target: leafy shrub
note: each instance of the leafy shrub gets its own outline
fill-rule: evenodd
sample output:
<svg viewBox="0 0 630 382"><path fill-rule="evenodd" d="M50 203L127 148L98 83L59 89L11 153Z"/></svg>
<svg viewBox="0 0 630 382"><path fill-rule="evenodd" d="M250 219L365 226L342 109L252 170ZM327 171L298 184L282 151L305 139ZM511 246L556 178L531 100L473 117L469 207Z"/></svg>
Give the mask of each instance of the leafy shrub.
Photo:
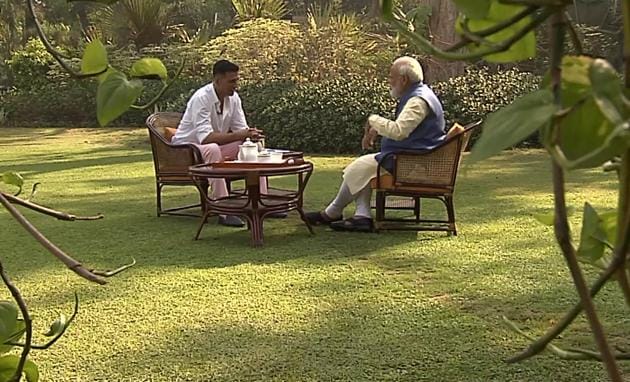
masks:
<svg viewBox="0 0 630 382"><path fill-rule="evenodd" d="M89 81L67 80L54 82L40 88L22 89L13 89L0 95L0 102L7 116L7 124L15 126L64 126L97 127L95 97L97 85L95 81ZM189 79L176 81L174 85L165 93L158 104L159 109L164 110L183 111L187 101L192 92L204 84ZM130 110L111 124L119 126L143 126L146 118L152 110ZM158 92L161 85L154 81L147 81L145 91L137 103L144 104Z"/></svg>
<svg viewBox="0 0 630 382"><path fill-rule="evenodd" d="M454 77L446 81L433 84L432 87L441 100L444 106L446 119L450 122L470 122L485 118L486 115L512 102L518 97L538 88L539 78L533 74L516 70L508 70L492 74L485 68L467 68L465 75Z"/></svg>
<svg viewBox="0 0 630 382"><path fill-rule="evenodd" d="M298 85L290 80L276 80L278 81L259 82L246 84L239 89L239 94L243 102L243 107L249 124L253 126L260 126L265 120L264 111L268 106L284 97Z"/></svg>
<svg viewBox="0 0 630 382"><path fill-rule="evenodd" d="M67 126L71 125L78 126L97 126L95 113L96 107L94 96L97 84L90 82L69 81L56 83L52 81L49 85L36 88L20 88L14 89L4 94L0 100L7 114L8 124L20 126Z"/></svg>
<svg viewBox="0 0 630 382"><path fill-rule="evenodd" d="M360 151L360 140L363 133L363 126L369 114L391 115L394 104L388 94L388 88L384 82L354 77L345 79L338 79L316 83L305 83L285 92L283 96L271 101L260 113L255 115L253 119L257 125L265 130L268 146L288 148L317 153L355 153Z"/></svg>
<svg viewBox="0 0 630 382"><path fill-rule="evenodd" d="M446 81L435 83L432 87L442 102L448 127L454 122L467 123L486 118L487 114L491 113L512 102L517 98L538 88L540 78L530 73L512 69L495 73L490 73L487 68L478 68L472 67L467 69L465 75L451 78ZM528 145L537 145L537 137L533 137L524 142Z"/></svg>
<svg viewBox="0 0 630 382"><path fill-rule="evenodd" d="M219 58L224 58L236 62L241 68L243 78L252 81L260 81L281 78L291 78L297 69L297 65L300 60L299 54L302 50L302 42L303 36L298 24L280 20L257 19L250 21L243 22L236 27L228 30L198 50L202 57L200 63L210 70L213 63Z"/></svg>
<svg viewBox="0 0 630 382"><path fill-rule="evenodd" d="M303 46L302 59L298 61L298 80L303 81L318 81L333 78L352 76L379 77L387 73L388 69L396 54L397 49L390 43L394 41L383 38L376 39L373 34L366 33L360 19L352 15L336 15L329 6L319 11L315 10L309 12L306 26L303 32Z"/></svg>
<svg viewBox="0 0 630 382"><path fill-rule="evenodd" d="M18 50L13 53L7 63L13 74L14 86L21 88L40 87L48 81L46 75L54 61L53 57L47 52L42 42L38 39L30 39L23 49Z"/></svg>
<svg viewBox="0 0 630 382"><path fill-rule="evenodd" d="M264 129L270 146L285 147L319 153L358 153L362 127L368 115L373 113L391 117L395 102L389 97L387 85L383 82L356 77L297 85L288 81L273 82L246 86L241 93L249 122ZM465 75L431 85L443 103L448 125L455 121L465 123L485 118L490 113L511 102L516 98L537 88L539 78L531 74L512 70L492 74L486 69L470 68ZM535 139L526 143L535 144Z"/></svg>

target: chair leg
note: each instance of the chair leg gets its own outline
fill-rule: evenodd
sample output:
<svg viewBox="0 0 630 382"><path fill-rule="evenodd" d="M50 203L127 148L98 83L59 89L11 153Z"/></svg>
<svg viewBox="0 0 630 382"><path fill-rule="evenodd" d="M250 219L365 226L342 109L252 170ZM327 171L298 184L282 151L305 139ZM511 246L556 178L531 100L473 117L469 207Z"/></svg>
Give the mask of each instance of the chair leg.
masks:
<svg viewBox="0 0 630 382"><path fill-rule="evenodd" d="M157 217L160 217L161 215L162 210L161 197L161 193L163 185L161 183L157 182L156 183L156 199L157 213Z"/></svg>
<svg viewBox="0 0 630 382"><path fill-rule="evenodd" d="M379 232L381 224L385 219L385 211L386 197L385 193L381 191L377 191L376 194L375 229L376 232Z"/></svg>
<svg viewBox="0 0 630 382"><path fill-rule="evenodd" d="M447 196L445 196L445 200L447 209L449 225L449 233L451 233L455 236L457 236L457 233L455 221L455 216L453 200L452 194Z"/></svg>
<svg viewBox="0 0 630 382"><path fill-rule="evenodd" d="M414 200L414 211L416 225L420 223L421 201L421 198L419 197L415 197Z"/></svg>

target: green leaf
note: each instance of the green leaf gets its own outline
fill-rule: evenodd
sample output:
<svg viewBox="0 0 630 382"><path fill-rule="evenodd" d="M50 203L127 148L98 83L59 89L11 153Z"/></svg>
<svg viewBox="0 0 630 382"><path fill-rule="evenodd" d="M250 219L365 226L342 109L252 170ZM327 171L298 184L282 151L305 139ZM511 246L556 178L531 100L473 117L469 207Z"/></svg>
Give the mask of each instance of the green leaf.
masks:
<svg viewBox="0 0 630 382"><path fill-rule="evenodd" d="M108 65L108 61L107 54L106 50L103 44L97 39L96 39L87 44L84 50L82 59L81 64L81 72L84 74L93 74L102 72L107 69Z"/></svg>
<svg viewBox="0 0 630 382"><path fill-rule="evenodd" d="M117 72L117 70L111 67L108 67L108 68L105 72L101 74L97 77L99 84L103 82L109 75L115 72Z"/></svg>
<svg viewBox="0 0 630 382"><path fill-rule="evenodd" d="M605 245L601 241L595 238L603 236L600 228L601 220L599 216L593 207L589 203L585 203L584 208L581 234L580 239L580 243L577 251L577 255L579 259L588 263L594 263L603 256Z"/></svg>
<svg viewBox="0 0 630 382"><path fill-rule="evenodd" d="M624 101L619 97L615 98L615 81L612 77L611 68L607 68L604 62L596 62L593 58L585 56L565 56L562 65L561 99L563 108L572 109L560 122L559 144L566 157L570 161L581 160L577 168L586 168L599 166L625 149L630 145L628 128L625 124L615 125L610 119L619 119L614 114L613 108L623 109L623 106L613 106ZM543 82L543 86L550 88L549 75ZM601 83L592 86L594 80Z"/></svg>
<svg viewBox="0 0 630 382"><path fill-rule="evenodd" d="M488 55L484 57L487 61L500 63L517 61L527 59L535 56L536 52L536 39L533 31L527 33L513 44L506 51ZM523 6L501 4L496 1L492 1L486 17L477 19L470 19L468 25L471 32L477 32L494 26L510 18L523 10ZM516 23L485 38L490 44L483 44L472 43L468 45L468 50L475 51L486 49L494 44L498 44L513 37L520 30L531 22L531 17L526 17ZM458 18L456 22L456 31L461 34L463 30L461 26L462 19Z"/></svg>
<svg viewBox="0 0 630 382"><path fill-rule="evenodd" d="M599 226L600 230L593 237L598 240L610 247L614 247L616 242L617 228L617 212L608 212L600 215L600 224Z"/></svg>
<svg viewBox="0 0 630 382"><path fill-rule="evenodd" d="M382 0L382 10L383 16L386 20L391 19L393 18L394 2L394 0Z"/></svg>
<svg viewBox="0 0 630 382"><path fill-rule="evenodd" d="M13 302L9 301L0 301L0 343L6 342L16 331L18 311L17 306Z"/></svg>
<svg viewBox="0 0 630 382"><path fill-rule="evenodd" d="M17 320L15 329L14 334L9 336L3 343L14 342L18 342L27 329L23 320ZM0 354L3 354L11 350L15 346L13 345L2 344L0 347Z"/></svg>
<svg viewBox="0 0 630 382"><path fill-rule="evenodd" d="M608 160L621 153L630 143L624 135L628 132L627 124L615 127L605 118L593 97L589 97L586 101L579 105L560 122L560 145L566 157L571 161L579 160L589 155L589 160L582 160L577 168L587 168L599 166Z"/></svg>
<svg viewBox="0 0 630 382"><path fill-rule="evenodd" d="M555 214L554 212L549 212L547 213L537 213L533 214L533 216L536 220L544 225L549 226L553 226L554 222ZM567 216L571 216L574 212L574 208L572 206L568 206L566 210L567 212Z"/></svg>
<svg viewBox="0 0 630 382"><path fill-rule="evenodd" d="M96 98L97 104L97 117L101 126L104 126L127 111L142 92L143 86L140 80L133 80L129 81L123 73L116 71L112 71L99 85Z"/></svg>
<svg viewBox="0 0 630 382"><path fill-rule="evenodd" d="M591 85L589 70L593 61L593 58L586 56L564 56L562 60L562 78L563 86L569 86L587 87ZM580 90L588 90L590 89L584 88ZM585 94L577 94L579 97ZM569 100L569 102L575 102L575 100Z"/></svg>
<svg viewBox="0 0 630 382"><path fill-rule="evenodd" d="M618 125L628 118L628 112L625 105L621 80L618 74L615 70L606 60L600 59L595 59L590 66L589 72L590 82L592 84L593 94L596 103L602 113L612 124Z"/></svg>
<svg viewBox="0 0 630 382"><path fill-rule="evenodd" d="M454 0L455 3L459 11L463 14L472 19L481 19L486 17L490 9L492 1L490 0Z"/></svg>
<svg viewBox="0 0 630 382"><path fill-rule="evenodd" d="M58 318L52 323L48 332L44 334L45 336L50 337L56 336L63 332L66 328L67 324L68 324L66 316L64 314L60 314L59 318Z"/></svg>
<svg viewBox="0 0 630 382"><path fill-rule="evenodd" d="M21 189L24 183L24 180L20 173L14 172L4 172L0 178L1 181L7 184L16 186L20 188Z"/></svg>
<svg viewBox="0 0 630 382"><path fill-rule="evenodd" d="M130 73L130 77L134 78L151 79L157 79L166 80L168 77L167 70L162 61L156 58L143 58L138 60L132 65Z"/></svg>
<svg viewBox="0 0 630 382"><path fill-rule="evenodd" d="M533 215L534 218L538 221L544 225L549 226L553 226L555 214L552 212L550 213L538 213Z"/></svg>
<svg viewBox="0 0 630 382"><path fill-rule="evenodd" d="M0 381L8 381L14 376L17 369L19 363L20 357L15 355L5 355L0 358ZM25 375L28 382L37 382L39 379L39 374L38 370L37 365L28 359L27 359L24 365L23 371L23 375Z"/></svg>
<svg viewBox="0 0 630 382"><path fill-rule="evenodd" d="M470 159L474 161L485 159L498 153L504 149L516 144L549 123L557 108L553 102L553 93L549 90L543 89L531 93L519 98L509 105L489 115L483 126L481 137L473 147Z"/></svg>

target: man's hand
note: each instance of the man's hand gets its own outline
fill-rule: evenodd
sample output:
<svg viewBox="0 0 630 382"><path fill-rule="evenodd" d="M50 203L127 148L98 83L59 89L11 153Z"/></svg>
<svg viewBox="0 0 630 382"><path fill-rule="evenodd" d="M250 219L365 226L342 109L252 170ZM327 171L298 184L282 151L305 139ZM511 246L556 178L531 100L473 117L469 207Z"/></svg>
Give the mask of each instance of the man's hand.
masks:
<svg viewBox="0 0 630 382"><path fill-rule="evenodd" d="M241 140L245 140L247 138L253 139L257 139L264 138L263 131L255 128L250 128L246 129L240 130L236 132Z"/></svg>
<svg viewBox="0 0 630 382"><path fill-rule="evenodd" d="M361 145L362 143L362 148L365 150L374 146L375 141L378 135L377 131L373 128L369 127L369 125L367 125L362 140Z"/></svg>
<svg viewBox="0 0 630 382"><path fill-rule="evenodd" d="M263 131L252 127L248 129L248 137L252 139L259 139L264 138L264 136Z"/></svg>

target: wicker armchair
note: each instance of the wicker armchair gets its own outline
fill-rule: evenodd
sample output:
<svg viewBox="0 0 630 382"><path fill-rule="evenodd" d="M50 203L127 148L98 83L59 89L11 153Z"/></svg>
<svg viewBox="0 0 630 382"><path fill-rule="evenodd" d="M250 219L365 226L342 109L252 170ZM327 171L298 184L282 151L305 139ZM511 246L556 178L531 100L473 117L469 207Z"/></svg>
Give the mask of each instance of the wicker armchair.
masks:
<svg viewBox="0 0 630 382"><path fill-rule="evenodd" d="M394 163L394 174L388 174L379 166L376 178L372 179L371 186L376 191L375 210L375 227L376 231L385 230L442 231L447 231L449 235L457 235L453 198L456 178L462 152L466 147L472 133L482 122L481 121L462 127L458 125L449 131L447 138L440 146L428 151L409 151L390 153L386 157L392 156ZM421 217L421 198L429 198L439 200L446 206L447 220L427 219ZM413 210L415 218L386 218L385 213L387 209L394 210Z"/></svg>
<svg viewBox="0 0 630 382"><path fill-rule="evenodd" d="M203 196L200 194L200 203L196 204L164 209L162 205L161 194L164 186L196 186L188 172L190 166L203 163L203 159L200 151L196 146L189 144L181 144L175 145L170 143L172 136L182 117L182 113L164 112L158 112L149 116L146 121L149 133L153 157L156 181L157 215L202 216L184 211L194 208L202 207L204 202ZM203 186L208 187L207 181Z"/></svg>

